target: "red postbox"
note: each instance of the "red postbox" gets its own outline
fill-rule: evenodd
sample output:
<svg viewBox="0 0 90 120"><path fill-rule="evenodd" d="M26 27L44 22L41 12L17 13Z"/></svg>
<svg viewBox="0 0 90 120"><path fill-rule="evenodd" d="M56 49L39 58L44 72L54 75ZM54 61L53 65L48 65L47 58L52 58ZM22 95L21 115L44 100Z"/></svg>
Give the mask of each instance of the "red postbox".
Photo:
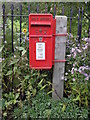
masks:
<svg viewBox="0 0 90 120"><path fill-rule="evenodd" d="M55 63L51 61L55 60L54 59L55 45L55 36L52 35L55 34L56 23L55 18L54 20L52 14L30 14L29 17L29 62L30 68L39 69L51 69L53 64Z"/></svg>

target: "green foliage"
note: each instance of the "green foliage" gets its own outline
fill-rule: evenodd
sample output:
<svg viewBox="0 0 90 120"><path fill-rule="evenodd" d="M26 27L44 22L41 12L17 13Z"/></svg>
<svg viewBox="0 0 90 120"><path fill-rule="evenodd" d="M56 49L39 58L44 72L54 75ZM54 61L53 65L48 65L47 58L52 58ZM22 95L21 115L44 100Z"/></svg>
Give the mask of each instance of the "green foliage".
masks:
<svg viewBox="0 0 90 120"><path fill-rule="evenodd" d="M26 101L24 102L22 107L15 108L14 111L14 119L17 120L21 119L22 118L26 119L35 118L47 118L49 120L51 118L55 118L53 119L58 118L63 118L68 119L66 118L72 119L76 119L74 118L79 119L84 119L88 118L88 110L84 108L80 108L75 104L72 102L72 98L67 99L63 99L65 103L63 103L63 102L59 100L55 101L53 100L43 92L39 92L35 98L32 98L32 105L28 104L28 102Z"/></svg>
<svg viewBox="0 0 90 120"><path fill-rule="evenodd" d="M5 118L6 118L8 114L7 114L9 110L12 110L14 105L18 103L19 102L18 98L19 98L20 93L9 92L9 94L5 93L6 94L3 94L2 104L3 116Z"/></svg>
<svg viewBox="0 0 90 120"><path fill-rule="evenodd" d="M88 44L89 43L87 43L84 41L83 41L80 43L75 43L75 38L71 38L73 39L68 42L72 42L68 45L69 47L67 49L67 54L69 55L67 65L66 71L67 75L66 74L67 81L65 82L65 86L66 90L65 91L68 97L71 93L73 96L73 101L77 103L80 106L88 106L88 99L90 95L89 94L89 88L88 90L89 82L89 77L88 73L89 75L88 63L89 59L88 48L89 47Z"/></svg>
<svg viewBox="0 0 90 120"><path fill-rule="evenodd" d="M12 112L13 108L17 103L19 104L23 103L21 101L27 100L30 104L31 102L31 98L32 98L36 95L38 91L41 91L47 87L46 91L49 92L47 91L51 90L51 86L49 78L48 79L47 77L50 72L42 71L42 73L40 73L40 70L30 70L27 57L27 53L26 52L28 48L28 44L26 38L28 33L24 34L22 34L23 36L22 42L20 47L20 45L18 41L14 43L15 50L14 48L14 53L10 52L10 50L9 46L11 46L11 44L8 45L9 41L10 42L9 38L6 44L6 41L3 46L3 47L0 48L0 51L3 51L2 68L3 72L2 73L3 77L2 75L3 92L3 119L9 119L8 116L11 116L12 119ZM18 92L19 94L18 98L17 99ZM11 110L11 114L10 112ZM8 32L8 29L7 30ZM47 79L47 82L46 80Z"/></svg>

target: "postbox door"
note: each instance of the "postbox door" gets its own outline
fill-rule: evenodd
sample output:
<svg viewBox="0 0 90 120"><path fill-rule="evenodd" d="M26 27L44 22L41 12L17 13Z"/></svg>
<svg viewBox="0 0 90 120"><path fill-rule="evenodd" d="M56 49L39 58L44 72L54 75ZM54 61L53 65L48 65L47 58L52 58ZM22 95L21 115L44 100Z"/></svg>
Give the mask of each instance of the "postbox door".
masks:
<svg viewBox="0 0 90 120"><path fill-rule="evenodd" d="M30 14L29 19L29 60L30 68L41 69L48 69L52 68L52 45L53 47L52 38L53 40L52 36L52 32L53 32L52 28L53 18L51 14Z"/></svg>

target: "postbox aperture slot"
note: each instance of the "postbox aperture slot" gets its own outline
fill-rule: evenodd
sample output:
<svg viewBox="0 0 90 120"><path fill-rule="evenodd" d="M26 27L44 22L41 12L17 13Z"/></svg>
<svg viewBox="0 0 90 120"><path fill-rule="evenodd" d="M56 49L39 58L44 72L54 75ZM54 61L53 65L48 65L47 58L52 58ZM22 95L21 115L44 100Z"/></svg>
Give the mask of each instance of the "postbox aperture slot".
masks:
<svg viewBox="0 0 90 120"><path fill-rule="evenodd" d="M36 22L31 22L31 26L51 26L51 23L47 23L41 22L40 23Z"/></svg>

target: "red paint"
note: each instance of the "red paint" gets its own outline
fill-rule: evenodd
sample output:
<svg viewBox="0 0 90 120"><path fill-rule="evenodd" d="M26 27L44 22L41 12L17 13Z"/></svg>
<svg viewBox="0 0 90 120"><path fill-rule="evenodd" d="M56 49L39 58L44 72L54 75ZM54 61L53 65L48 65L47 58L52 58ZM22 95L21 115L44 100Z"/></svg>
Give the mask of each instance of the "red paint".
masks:
<svg viewBox="0 0 90 120"><path fill-rule="evenodd" d="M52 60L54 60L55 56L55 36L53 36L53 47L52 52L53 50ZM56 32L56 19L53 19L53 34L57 33ZM54 65L54 61L52 61L53 66Z"/></svg>
<svg viewBox="0 0 90 120"><path fill-rule="evenodd" d="M54 32L56 27L55 22L53 19L53 18L52 14L30 14L29 17L29 62L30 68L37 69L51 69L52 67L52 63L53 65L52 59L54 59L55 43L55 36L52 35L56 33ZM45 53L44 51L45 49Z"/></svg>
<svg viewBox="0 0 90 120"><path fill-rule="evenodd" d="M66 34L53 34L53 36L67 36L67 32Z"/></svg>
<svg viewBox="0 0 90 120"><path fill-rule="evenodd" d="M66 62L66 60L53 60L53 62Z"/></svg>

